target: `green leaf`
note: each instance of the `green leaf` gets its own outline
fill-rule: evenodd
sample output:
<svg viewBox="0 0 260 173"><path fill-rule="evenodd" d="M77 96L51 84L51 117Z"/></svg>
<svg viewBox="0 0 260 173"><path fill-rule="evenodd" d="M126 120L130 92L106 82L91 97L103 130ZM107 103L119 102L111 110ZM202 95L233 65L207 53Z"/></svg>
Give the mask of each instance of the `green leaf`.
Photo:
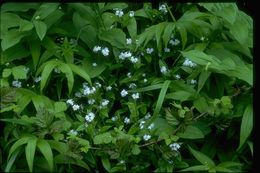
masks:
<svg viewBox="0 0 260 173"><path fill-rule="evenodd" d="M17 148L23 145L28 142L28 140L31 138L27 136L25 137L23 137L15 142L12 146L9 151L7 160L9 160L10 157Z"/></svg>
<svg viewBox="0 0 260 173"><path fill-rule="evenodd" d="M105 6L105 7L100 10L103 12L107 10L110 10L115 8L124 9L128 7L128 4L126 3L118 3L112 2L114 3L108 2Z"/></svg>
<svg viewBox="0 0 260 173"><path fill-rule="evenodd" d="M253 155L253 143L251 141L247 141L247 143L250 149L251 153L252 157Z"/></svg>
<svg viewBox="0 0 260 173"><path fill-rule="evenodd" d="M133 18L131 18L130 17L129 22L127 26L128 31L131 37L131 38L135 38L137 35L137 25L136 20L133 16Z"/></svg>
<svg viewBox="0 0 260 173"><path fill-rule="evenodd" d="M63 154L67 152L68 152L69 148L69 146L65 143L53 140L47 140L47 141L51 147L51 148L57 150L59 153Z"/></svg>
<svg viewBox="0 0 260 173"><path fill-rule="evenodd" d="M50 75L50 74L55 67L59 65L60 64L56 61L48 61L48 62L44 64L44 68L41 74L42 79L41 80L40 87L41 91L43 90L45 86Z"/></svg>
<svg viewBox="0 0 260 173"><path fill-rule="evenodd" d="M175 23L168 23L164 30L163 36L162 37L164 44L164 45L166 48L171 37L172 33L175 28Z"/></svg>
<svg viewBox="0 0 260 173"><path fill-rule="evenodd" d="M20 148L16 150L12 155L10 159L8 159L4 172L10 172L11 169L13 164L16 159L18 155L21 151L21 148Z"/></svg>
<svg viewBox="0 0 260 173"><path fill-rule="evenodd" d="M45 158L49 166L51 172L52 170L53 172L53 154L51 148L49 144L46 140L42 139L38 139L37 144L37 146Z"/></svg>
<svg viewBox="0 0 260 173"><path fill-rule="evenodd" d="M73 164L81 167L87 169L85 170L90 170L89 166L82 160L77 159L77 160L70 157L67 157L67 156L63 154L60 154L56 156L55 157L54 159L56 164Z"/></svg>
<svg viewBox="0 0 260 173"><path fill-rule="evenodd" d="M182 138L189 139L197 139L204 138L204 136L203 132L198 128L194 126L191 125L187 126L184 132L180 133L181 132L177 133L177 137L178 136Z"/></svg>
<svg viewBox="0 0 260 173"><path fill-rule="evenodd" d="M154 121L158 116L162 106L166 93L170 83L172 82L168 80L166 80L163 84L163 85L159 94L159 95L156 105L152 118L151 117L150 122Z"/></svg>
<svg viewBox="0 0 260 173"><path fill-rule="evenodd" d="M182 41L182 49L183 51L185 47L187 42L187 33L186 29L182 26L177 25L177 28L181 36L181 41L182 39L181 43Z"/></svg>
<svg viewBox="0 0 260 173"><path fill-rule="evenodd" d="M134 145L133 146L131 152L133 155L137 155L140 154L141 151L138 145L136 144Z"/></svg>
<svg viewBox="0 0 260 173"><path fill-rule="evenodd" d="M171 125L175 126L179 124L179 122L175 117L170 111L169 109L165 109L166 117L167 122Z"/></svg>
<svg viewBox="0 0 260 173"><path fill-rule="evenodd" d="M191 166L191 167L180 170L180 172L193 171L207 171L209 168L207 166L203 165L194 165L196 166Z"/></svg>
<svg viewBox="0 0 260 173"><path fill-rule="evenodd" d="M19 65L21 66L16 66L12 68L12 73L14 77L14 79L26 79L27 75L26 71L25 70L25 66Z"/></svg>
<svg viewBox="0 0 260 173"><path fill-rule="evenodd" d="M115 28L112 29L104 31L99 34L99 38L104 41L106 41L112 45L113 46L118 48L123 49L126 47L126 36L124 32L121 29Z"/></svg>
<svg viewBox="0 0 260 173"><path fill-rule="evenodd" d="M40 16L40 20L42 20L49 16L52 13L58 8L59 4L60 3L42 3L41 5L35 13L34 15L34 19L36 16Z"/></svg>
<svg viewBox="0 0 260 173"><path fill-rule="evenodd" d="M250 135L253 128L253 108L251 104L249 104L246 108L244 112L241 125L240 134L240 140L238 150L241 148L246 141L247 139Z"/></svg>
<svg viewBox="0 0 260 173"><path fill-rule="evenodd" d="M67 109L67 104L63 102L55 102L54 104L54 108L56 113L66 111Z"/></svg>
<svg viewBox="0 0 260 173"><path fill-rule="evenodd" d="M8 68L5 68L2 73L2 77L4 78L8 77L12 74L12 70Z"/></svg>
<svg viewBox="0 0 260 173"><path fill-rule="evenodd" d="M15 45L20 42L20 41L23 37L27 35L27 33L25 32L19 32L18 30L14 29L7 31L5 35L4 35L2 40L1 43L2 50L4 51L9 48Z"/></svg>
<svg viewBox="0 0 260 173"><path fill-rule="evenodd" d="M41 53L41 46L39 42L34 40L32 40L30 45L30 50L33 61L33 62L34 67L35 71L38 64Z"/></svg>
<svg viewBox="0 0 260 173"><path fill-rule="evenodd" d="M163 84L154 84L156 85L152 85L145 87L137 89L129 90L129 92L142 92L154 90L162 88Z"/></svg>
<svg viewBox="0 0 260 173"><path fill-rule="evenodd" d="M233 173L238 172L227 168L226 168L218 166L217 166L213 169L212 173L214 170L214 172L218 171L216 172L222 172L227 173L232 172ZM210 169L209 172L211 171Z"/></svg>
<svg viewBox="0 0 260 173"><path fill-rule="evenodd" d="M1 62L2 64L13 61L13 60L20 59L24 58L30 55L30 53L26 48L26 47L21 44L18 44L14 46L9 48L3 52L1 52Z"/></svg>
<svg viewBox="0 0 260 173"><path fill-rule="evenodd" d="M111 166L108 158L104 157L101 158L101 159L103 167L109 172L111 168Z"/></svg>
<svg viewBox="0 0 260 173"><path fill-rule="evenodd" d="M69 65L64 63L60 63L58 67L64 74L65 72L65 77L66 75L68 85L69 93L70 94L73 88L74 80L74 76L72 71Z"/></svg>
<svg viewBox="0 0 260 173"><path fill-rule="evenodd" d="M38 3L21 3L23 2L19 3L17 2L13 3L7 2L9 3L2 4L1 8L1 12L10 11L20 11L25 12L29 10L30 9L37 9L40 4Z"/></svg>
<svg viewBox="0 0 260 173"><path fill-rule="evenodd" d="M30 22L26 20L21 19L20 22L20 26L19 30L22 31L29 31L33 28L33 24Z"/></svg>
<svg viewBox="0 0 260 173"><path fill-rule="evenodd" d="M233 24L232 26L231 24L230 32L238 42L242 45L247 46L246 43L247 45L247 38L249 33L249 29L247 23L243 20L237 16L237 17L234 23Z"/></svg>
<svg viewBox="0 0 260 173"><path fill-rule="evenodd" d="M40 21L33 21L33 23L35 27L37 34L41 41L42 39L43 41L43 39L46 34L47 30L47 26L44 22Z"/></svg>
<svg viewBox="0 0 260 173"><path fill-rule="evenodd" d="M205 83L209 77L211 73L212 72L206 71L203 70L200 75L199 78L198 83L198 87L197 92L201 92L200 91L203 87Z"/></svg>
<svg viewBox="0 0 260 173"><path fill-rule="evenodd" d="M241 167L242 165L243 164L231 161L225 161L227 162L223 162L217 165L217 167L221 167L225 168L232 167Z"/></svg>
<svg viewBox="0 0 260 173"><path fill-rule="evenodd" d="M33 172L33 164L35 152L36 147L37 139L36 137L31 137L28 141L27 146L25 148L25 152L26 158L29 168L30 172Z"/></svg>
<svg viewBox="0 0 260 173"><path fill-rule="evenodd" d="M207 112L209 108L209 106L205 98L204 97L200 97L194 101L194 107L201 113Z"/></svg>
<svg viewBox="0 0 260 173"><path fill-rule="evenodd" d="M68 64L72 71L86 80L88 83L92 85L92 83L90 77L86 71L82 68L73 64Z"/></svg>
<svg viewBox="0 0 260 173"><path fill-rule="evenodd" d="M95 136L93 140L95 145L103 144L107 144L111 142L113 138L109 132L106 132Z"/></svg>
<svg viewBox="0 0 260 173"><path fill-rule="evenodd" d="M197 151L193 149L189 146L188 147L193 156L201 163L206 166L210 169L214 167L215 167L215 163L207 156L203 153L199 151Z"/></svg>

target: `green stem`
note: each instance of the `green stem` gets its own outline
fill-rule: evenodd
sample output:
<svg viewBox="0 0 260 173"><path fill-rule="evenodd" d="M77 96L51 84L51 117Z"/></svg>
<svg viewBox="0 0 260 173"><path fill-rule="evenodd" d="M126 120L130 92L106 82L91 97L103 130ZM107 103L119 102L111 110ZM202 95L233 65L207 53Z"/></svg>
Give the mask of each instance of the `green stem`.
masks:
<svg viewBox="0 0 260 173"><path fill-rule="evenodd" d="M167 10L168 10L173 21L176 22L176 20L171 11L170 10L169 6L166 4Z"/></svg>

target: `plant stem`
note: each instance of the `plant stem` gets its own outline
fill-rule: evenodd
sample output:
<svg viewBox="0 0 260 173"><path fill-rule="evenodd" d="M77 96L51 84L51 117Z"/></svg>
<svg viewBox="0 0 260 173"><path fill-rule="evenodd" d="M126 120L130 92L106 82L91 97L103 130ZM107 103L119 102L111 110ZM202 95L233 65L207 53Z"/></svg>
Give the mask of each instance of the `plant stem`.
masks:
<svg viewBox="0 0 260 173"><path fill-rule="evenodd" d="M166 7L169 12L171 17L174 22L176 22L176 19L175 18L170 10L169 6L166 4Z"/></svg>

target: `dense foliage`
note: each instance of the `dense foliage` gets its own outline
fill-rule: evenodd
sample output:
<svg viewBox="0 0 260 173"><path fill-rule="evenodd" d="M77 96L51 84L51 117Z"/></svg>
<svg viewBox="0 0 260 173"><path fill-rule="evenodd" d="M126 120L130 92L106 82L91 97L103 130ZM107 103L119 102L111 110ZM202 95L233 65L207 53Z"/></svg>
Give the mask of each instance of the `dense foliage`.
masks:
<svg viewBox="0 0 260 173"><path fill-rule="evenodd" d="M1 115L0 160L2 171L43 172L49 171L62 172L92 171L107 172L175 172L179 171L208 172L244 172L252 167L253 146L251 134L253 123L252 97L253 77L252 63L253 31L252 18L238 8L235 3L189 3L185 4L117 3L6 3L1 6Z"/></svg>

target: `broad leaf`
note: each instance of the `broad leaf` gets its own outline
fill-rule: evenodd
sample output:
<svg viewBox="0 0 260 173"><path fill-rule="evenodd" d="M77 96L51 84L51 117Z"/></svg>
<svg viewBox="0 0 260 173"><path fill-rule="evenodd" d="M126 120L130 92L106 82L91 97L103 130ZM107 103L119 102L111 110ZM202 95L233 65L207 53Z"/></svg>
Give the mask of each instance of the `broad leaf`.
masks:
<svg viewBox="0 0 260 173"><path fill-rule="evenodd" d="M189 146L189 149L193 156L201 163L209 168L209 169L215 167L215 163L207 156L203 153L199 151L197 151L193 149Z"/></svg>
<svg viewBox="0 0 260 173"><path fill-rule="evenodd" d="M45 158L49 166L51 172L52 170L53 172L53 154L51 148L49 144L46 140L42 139L39 139L37 142L37 146Z"/></svg>
<svg viewBox="0 0 260 173"><path fill-rule="evenodd" d="M33 166L35 151L36 147L37 139L36 137L31 137L28 141L27 146L25 148L25 152L26 158L29 168L30 172L33 172Z"/></svg>
<svg viewBox="0 0 260 173"><path fill-rule="evenodd" d="M47 30L47 26L44 22L40 21L33 21L37 34L40 39L40 40L44 40L43 39L46 34Z"/></svg>
<svg viewBox="0 0 260 173"><path fill-rule="evenodd" d="M238 150L241 148L246 141L247 139L250 135L253 128L253 108L251 104L247 106L244 112L241 125L240 134L240 140Z"/></svg>

